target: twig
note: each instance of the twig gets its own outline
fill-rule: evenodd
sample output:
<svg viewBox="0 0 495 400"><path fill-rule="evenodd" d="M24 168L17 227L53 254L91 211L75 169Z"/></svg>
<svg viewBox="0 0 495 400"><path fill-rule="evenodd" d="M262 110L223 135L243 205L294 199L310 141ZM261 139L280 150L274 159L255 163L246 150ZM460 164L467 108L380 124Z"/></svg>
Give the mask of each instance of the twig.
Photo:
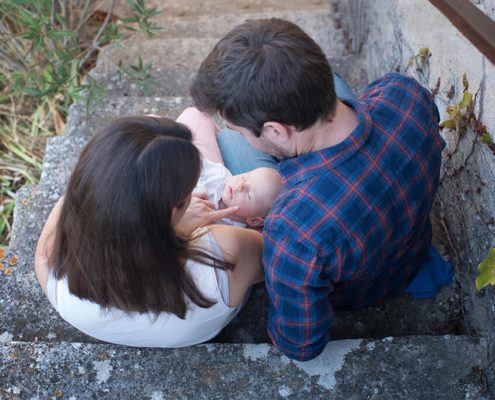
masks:
<svg viewBox="0 0 495 400"><path fill-rule="evenodd" d="M59 2L61 9L61 14L62 30L66 31L67 29L68 31L67 22L67 10L66 6L67 4L67 0L59 0ZM67 45L68 37L64 37L62 41L64 46L66 46Z"/></svg>
<svg viewBox="0 0 495 400"><path fill-rule="evenodd" d="M459 263L460 257L456 247L450 234L450 230L448 228L447 224L443 215L440 215L440 221L441 225L444 230L447 240L453 252L454 252L455 260L454 270L457 272L460 272L459 267ZM439 201L440 205L441 214L443 214L444 205L442 201L438 197L438 203Z"/></svg>
<svg viewBox="0 0 495 400"><path fill-rule="evenodd" d="M4 25L3 21L0 20L0 32L5 32L8 37L5 41L0 42L0 43L4 43L9 42L9 46L13 47L13 50L19 53L19 54L23 54L24 53L24 49L21 43L18 38L22 36L22 32L16 35L12 34L9 34L9 29L8 27Z"/></svg>
<svg viewBox="0 0 495 400"><path fill-rule="evenodd" d="M0 48L0 58L3 59L8 66L11 70L21 70L25 72L29 70L28 69L25 65L18 62L14 60L6 53Z"/></svg>
<svg viewBox="0 0 495 400"><path fill-rule="evenodd" d="M75 30L78 32L84 24L89 16L89 11L92 4L92 0L85 0L85 2L84 7L80 16L80 20Z"/></svg>
<svg viewBox="0 0 495 400"><path fill-rule="evenodd" d="M51 26L54 27L55 25L56 19L55 21L56 13L55 0L52 0L51 5Z"/></svg>
<svg viewBox="0 0 495 400"><path fill-rule="evenodd" d="M56 11L55 0L52 0L51 3L51 17L50 19L51 29L55 29L56 17ZM50 41L52 45L52 50L55 52L57 49L56 43L55 39L51 38L50 37Z"/></svg>
<svg viewBox="0 0 495 400"><path fill-rule="evenodd" d="M79 65L80 69L85 63L93 54L98 48L98 42L106 27L110 21L116 2L116 0L112 0L112 2L110 6L105 19L99 30L86 54L86 55L80 63Z"/></svg>

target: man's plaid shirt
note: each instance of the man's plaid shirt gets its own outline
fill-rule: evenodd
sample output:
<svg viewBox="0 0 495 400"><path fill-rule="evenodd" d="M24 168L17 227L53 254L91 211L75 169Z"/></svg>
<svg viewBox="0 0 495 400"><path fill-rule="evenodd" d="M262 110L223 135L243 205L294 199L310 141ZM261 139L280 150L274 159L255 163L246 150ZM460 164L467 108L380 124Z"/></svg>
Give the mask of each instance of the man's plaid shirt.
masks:
<svg viewBox="0 0 495 400"><path fill-rule="evenodd" d="M312 359L320 353L329 340L334 310L347 310L366 306L402 293L415 275L428 251L431 241L429 214L439 181L442 150L445 144L439 133L437 108L430 93L411 78L392 73L373 83L361 94L358 102L345 101L357 111L360 124L344 141L335 146L282 161L279 166L285 186L265 221L263 261L270 303L268 332L274 344L289 357L301 360Z"/></svg>

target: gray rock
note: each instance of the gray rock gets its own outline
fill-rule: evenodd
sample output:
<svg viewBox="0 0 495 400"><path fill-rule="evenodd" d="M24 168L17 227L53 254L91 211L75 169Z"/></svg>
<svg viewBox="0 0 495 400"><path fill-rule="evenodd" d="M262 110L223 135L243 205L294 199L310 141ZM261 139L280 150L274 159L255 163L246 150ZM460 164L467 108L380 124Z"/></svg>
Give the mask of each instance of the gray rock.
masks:
<svg viewBox="0 0 495 400"><path fill-rule="evenodd" d="M239 344L203 345L180 349L144 349L107 345L68 343L51 344L14 342L1 345L0 380L2 384L0 396L6 399L71 398L84 399L97 398L114 399L127 398L160 399L333 399L349 400L374 399L384 400L406 399L411 400L436 399L441 400L488 399L484 375L480 367L480 346L466 337L445 336L441 337L389 338L378 341L362 340L332 341L320 356L306 363L291 361L270 345Z"/></svg>
<svg viewBox="0 0 495 400"><path fill-rule="evenodd" d="M166 38L147 39L132 39L105 48L100 54L96 68L90 74L104 86L107 96L133 96L137 95L184 96L188 94L190 84L200 64L223 34L246 19L246 14L228 14L220 16L205 16L192 20L181 18L170 19L167 25ZM315 39L330 60L335 70L345 77L353 88L361 89L367 80L359 59L348 55L342 30L337 29L334 17L329 10L307 11L253 14L247 16L254 18L262 18L277 16L294 21ZM138 63L138 56L142 58L144 66L151 62L153 66L148 83L119 72L119 60L125 65ZM192 35L186 35L189 30Z"/></svg>
<svg viewBox="0 0 495 400"><path fill-rule="evenodd" d="M156 97L106 97L92 105L90 112L88 113L84 102L78 102L72 105L69 110L69 119L66 136L83 137L88 138L106 125L113 119L120 117L135 115L155 114L174 119L187 107L192 105L192 100L188 97Z"/></svg>
<svg viewBox="0 0 495 400"><path fill-rule="evenodd" d="M173 0L146 0L146 6L158 9L162 13L158 16L153 18L153 22L167 28L166 21L170 18L189 18L196 19L206 15L215 17L215 16L233 13L237 15L244 15L254 13L266 13L277 14L287 12L306 12L312 10L329 10L329 5L327 0L306 0L302 2L299 0L251 0L243 1L221 0L183 0L180 2ZM115 14L121 17L132 16L133 14L127 5L122 1L117 1L115 9ZM98 9L107 10L111 0L104 0Z"/></svg>

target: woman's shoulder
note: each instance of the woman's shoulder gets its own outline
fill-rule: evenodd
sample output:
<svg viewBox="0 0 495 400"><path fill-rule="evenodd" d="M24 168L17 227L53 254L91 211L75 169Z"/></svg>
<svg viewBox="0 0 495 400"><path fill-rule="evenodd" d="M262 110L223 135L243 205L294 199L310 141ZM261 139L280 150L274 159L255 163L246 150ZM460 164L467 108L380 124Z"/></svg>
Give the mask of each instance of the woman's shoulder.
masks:
<svg viewBox="0 0 495 400"><path fill-rule="evenodd" d="M210 225L209 230L213 239L221 250L225 259L230 262L235 264L239 259L239 258L248 254L262 245L262 234L254 230L241 227L224 225Z"/></svg>

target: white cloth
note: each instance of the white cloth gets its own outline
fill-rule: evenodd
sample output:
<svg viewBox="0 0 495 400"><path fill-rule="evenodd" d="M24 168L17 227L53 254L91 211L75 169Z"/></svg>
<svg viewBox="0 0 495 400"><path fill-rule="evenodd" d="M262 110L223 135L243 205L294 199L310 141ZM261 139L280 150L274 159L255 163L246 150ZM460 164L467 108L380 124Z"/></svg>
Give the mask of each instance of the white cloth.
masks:
<svg viewBox="0 0 495 400"><path fill-rule="evenodd" d="M117 344L140 347L159 347L170 348L188 346L207 341L217 335L223 327L227 325L238 312L242 306L230 307L223 302L219 287L215 268L203 265L192 261L187 261L186 267L198 288L205 297L217 302L209 308L201 308L192 302L188 301L189 308L185 319L180 319L174 314L161 312L156 319L154 313L142 313L134 312L129 314L115 308L105 309L93 302L81 299L69 292L67 279L57 280L54 275L50 274L47 285L48 297L51 303L63 319L81 331L97 339ZM219 249L210 232L199 238L200 244L204 249L218 256Z"/></svg>
<svg viewBox="0 0 495 400"><path fill-rule="evenodd" d="M219 205L227 179L232 176L229 170L223 165L219 163L214 163L203 157L202 162L202 168L198 182L193 192L206 192L210 201L214 202L215 209L218 209ZM247 226L245 223L232 220L228 218L224 218L218 223L243 227Z"/></svg>

